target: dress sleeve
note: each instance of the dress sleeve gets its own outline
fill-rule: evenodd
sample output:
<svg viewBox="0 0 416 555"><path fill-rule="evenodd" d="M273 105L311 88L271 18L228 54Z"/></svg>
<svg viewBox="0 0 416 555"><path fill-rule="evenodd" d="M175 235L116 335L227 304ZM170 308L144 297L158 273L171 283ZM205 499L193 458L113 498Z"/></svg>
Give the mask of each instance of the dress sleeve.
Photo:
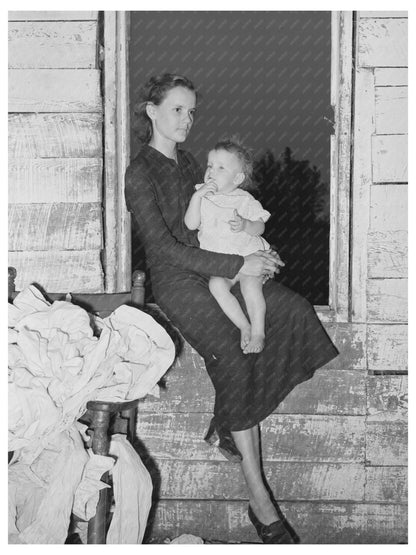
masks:
<svg viewBox="0 0 416 555"><path fill-rule="evenodd" d="M243 256L217 253L186 245L177 240L171 233L165 222L157 202L154 191L149 178L141 168L131 166L127 169L125 191L127 207L136 221L140 235L147 257L151 260L161 260L179 268L210 276L220 276L232 279L238 272L244 263Z"/></svg>
<svg viewBox="0 0 416 555"><path fill-rule="evenodd" d="M261 220L265 222L271 217L271 213L263 208L260 202L253 197L249 201L247 209L248 209L248 213L247 218L253 221L257 220Z"/></svg>

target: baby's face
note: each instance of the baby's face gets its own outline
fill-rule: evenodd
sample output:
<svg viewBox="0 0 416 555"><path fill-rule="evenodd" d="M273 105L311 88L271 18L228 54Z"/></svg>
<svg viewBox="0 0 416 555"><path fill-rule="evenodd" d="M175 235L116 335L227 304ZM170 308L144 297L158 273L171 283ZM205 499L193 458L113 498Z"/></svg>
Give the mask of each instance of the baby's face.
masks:
<svg viewBox="0 0 416 555"><path fill-rule="evenodd" d="M223 193L227 193L236 189L244 180L241 163L236 155L225 150L213 150L209 152L208 157L207 167L204 178L204 182L214 182L217 186L217 191Z"/></svg>

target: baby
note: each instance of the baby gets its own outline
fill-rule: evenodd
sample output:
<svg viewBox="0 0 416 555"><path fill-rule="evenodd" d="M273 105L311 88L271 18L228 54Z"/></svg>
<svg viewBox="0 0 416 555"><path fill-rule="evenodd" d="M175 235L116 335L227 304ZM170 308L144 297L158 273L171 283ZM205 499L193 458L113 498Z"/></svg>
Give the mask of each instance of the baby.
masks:
<svg viewBox="0 0 416 555"><path fill-rule="evenodd" d="M261 236L265 228L265 222L270 218L270 213L262 208L261 204L246 190L251 185L252 159L248 150L235 139L226 139L217 143L208 155L208 161L203 183L195 186L196 190L191 199L184 218L186 226L191 230L199 229L198 236L201 248L210 251L246 256L260 250L267 250L271 247ZM244 353L258 353L264 348L265 336L265 319L266 305L262 290L264 278L239 273L232 279L216 276L210 278L209 289L224 312L241 331L241 347ZM231 292L232 286L239 281L242 295L244 299L249 317L248 321L237 299Z"/></svg>

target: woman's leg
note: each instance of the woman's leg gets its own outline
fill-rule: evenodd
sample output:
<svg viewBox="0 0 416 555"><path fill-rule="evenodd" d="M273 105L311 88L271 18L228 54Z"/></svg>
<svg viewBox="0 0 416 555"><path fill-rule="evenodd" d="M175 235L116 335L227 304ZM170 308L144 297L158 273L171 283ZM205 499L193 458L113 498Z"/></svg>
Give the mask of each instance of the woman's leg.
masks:
<svg viewBox="0 0 416 555"><path fill-rule="evenodd" d="M250 506L257 517L262 523L268 525L280 518L271 500L263 480L262 474L259 441L259 425L253 427L242 431L231 431L235 443L243 458L241 462L242 471L248 488Z"/></svg>
<svg viewBox="0 0 416 555"><path fill-rule="evenodd" d="M244 299L249 317L251 326L251 335L250 340L243 350L244 354L253 353L258 353L263 350L265 341L265 326L266 304L262 289L263 287L262 278L240 274L240 285L241 293Z"/></svg>
<svg viewBox="0 0 416 555"><path fill-rule="evenodd" d="M241 349L244 350L249 343L251 335L251 331L250 324L243 311L237 299L230 291L231 287L235 284L236 280L227 279L222 277L212 276L209 281L209 290L218 303L221 308L226 315L239 329L241 333Z"/></svg>

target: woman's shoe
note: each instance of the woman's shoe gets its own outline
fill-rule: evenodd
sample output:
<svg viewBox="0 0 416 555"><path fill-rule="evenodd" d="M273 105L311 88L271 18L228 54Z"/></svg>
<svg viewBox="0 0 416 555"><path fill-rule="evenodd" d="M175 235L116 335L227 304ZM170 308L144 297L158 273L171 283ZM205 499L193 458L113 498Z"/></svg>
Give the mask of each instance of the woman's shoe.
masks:
<svg viewBox="0 0 416 555"><path fill-rule="evenodd" d="M266 525L260 522L254 513L250 505L248 506L248 515L258 534L263 543L270 544L293 544L295 542L282 520L278 520L268 525Z"/></svg>

